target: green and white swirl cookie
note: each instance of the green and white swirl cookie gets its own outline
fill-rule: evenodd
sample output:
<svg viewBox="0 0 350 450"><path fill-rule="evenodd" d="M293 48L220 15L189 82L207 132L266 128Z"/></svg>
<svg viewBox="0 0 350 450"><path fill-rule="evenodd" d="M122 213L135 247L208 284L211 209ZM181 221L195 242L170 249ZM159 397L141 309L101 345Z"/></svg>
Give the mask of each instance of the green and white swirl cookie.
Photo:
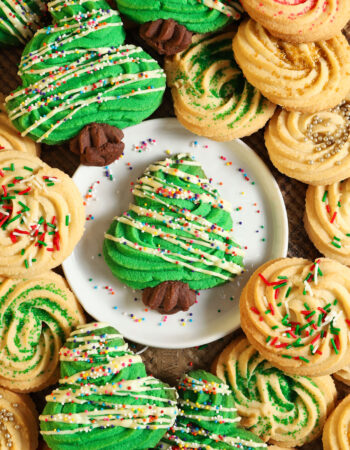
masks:
<svg viewBox="0 0 350 450"><path fill-rule="evenodd" d="M165 74L156 61L140 48L133 45L123 45L125 34L118 12L111 9L105 0L76 0L72 1L52 0L48 6L53 18L53 25L39 30L25 48L19 68L22 85L7 98L7 108L10 119L23 136L28 136L37 142L44 142L48 144L58 144L76 136L84 126L93 122L104 123L121 128L139 123L151 114L160 104L165 88Z"/></svg>
<svg viewBox="0 0 350 450"><path fill-rule="evenodd" d="M32 37L36 30L40 28L42 24L42 16L44 15L46 8L46 0L28 0L24 1L18 0L4 0L0 2L0 45L17 45L25 43Z"/></svg>
<svg viewBox="0 0 350 450"><path fill-rule="evenodd" d="M168 84L171 88L177 118L186 128L195 133L219 141L227 141L249 135L263 127L273 114L276 106L262 96L258 90L248 83L233 56L232 47L233 32L228 32L215 35L195 36L190 47L186 50L166 60L165 68L168 79Z"/></svg>
<svg viewBox="0 0 350 450"><path fill-rule="evenodd" d="M204 33L217 30L223 27L231 20L240 20L243 9L238 0L172 0L115 0L117 4L119 11L132 21L139 23L144 23L161 19L172 19L183 25L190 31L197 33Z"/></svg>
<svg viewBox="0 0 350 450"><path fill-rule="evenodd" d="M234 400L238 413L242 418L242 425L259 436L264 440L283 447L301 446L316 439L320 434L328 416L335 406L336 392L333 380L330 376L312 378L287 374L281 370L274 367L266 360L251 346L246 338L238 338L225 348L214 363L213 372L221 379L226 381L231 388Z"/></svg>
<svg viewBox="0 0 350 450"><path fill-rule="evenodd" d="M42 434L49 447L53 450L68 450L76 447L88 450L145 449L155 447L169 427L173 425L177 412L176 402L177 398L176 390L147 374L141 357L131 352L119 332L105 323L91 323L79 327L73 332L60 352L61 376L59 387L46 397L48 403L40 417Z"/></svg>
<svg viewBox="0 0 350 450"><path fill-rule="evenodd" d="M28 279L21 279L1 278L0 295L0 385L16 392L31 392L40 390L47 386L56 382L58 378L58 372L59 350L70 333L77 325L85 322L83 313L76 299L68 287L64 279L53 272L47 272Z"/></svg>
<svg viewBox="0 0 350 450"><path fill-rule="evenodd" d="M178 387L179 397L179 412L175 424L166 434L157 448L174 450L181 449L221 449L261 450L267 446L254 434L238 426L240 419L237 415L232 395L228 386L215 376L203 370L198 370L190 372L181 379Z"/></svg>

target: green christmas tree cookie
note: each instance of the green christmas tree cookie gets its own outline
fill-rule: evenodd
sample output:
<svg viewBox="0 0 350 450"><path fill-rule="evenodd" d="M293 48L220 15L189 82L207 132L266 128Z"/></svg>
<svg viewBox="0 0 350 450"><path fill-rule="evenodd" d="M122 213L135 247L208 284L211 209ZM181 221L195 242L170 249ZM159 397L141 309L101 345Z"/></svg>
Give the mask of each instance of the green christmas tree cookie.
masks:
<svg viewBox="0 0 350 450"><path fill-rule="evenodd" d="M74 448L89 450L132 450L153 448L159 442L169 427L173 425L177 412L176 401L177 397L175 389L146 374L145 368L140 356L131 352L119 332L105 323L91 323L80 327L70 335L60 353L61 369L61 377L59 387L46 397L47 403L40 418L41 433L51 450L68 450Z"/></svg>
<svg viewBox="0 0 350 450"><path fill-rule="evenodd" d="M40 28L43 16L46 10L46 1L38 0L29 0L25 1L17 0L4 0L0 2L0 45L15 45L24 44L32 37L36 30Z"/></svg>
<svg viewBox="0 0 350 450"><path fill-rule="evenodd" d="M217 377L203 370L190 371L181 380L178 387L179 397L179 413L174 426L167 432L158 447L162 449L209 449L221 449L261 450L267 447L257 436L239 426L240 419L237 415L230 389Z"/></svg>
<svg viewBox="0 0 350 450"><path fill-rule="evenodd" d="M7 98L7 108L10 119L23 136L27 135L35 141L50 144L58 144L75 136L87 125L93 122L102 123L122 128L139 123L151 114L160 105L165 87L165 75L159 64L138 46L124 44L125 34L118 12L111 9L105 0L53 0L48 5L53 21L52 26L39 30L24 50L19 68L19 73L23 84Z"/></svg>
<svg viewBox="0 0 350 450"><path fill-rule="evenodd" d="M229 1L225 0L218 1L218 0L150 0L116 0L117 5L120 12L130 19L138 23L143 23L153 21L160 19L172 19L184 26L190 31L197 33L204 33L217 30L226 25L232 18L236 20L240 19L243 10L238 0L233 0Z"/></svg>
<svg viewBox="0 0 350 450"><path fill-rule="evenodd" d="M152 288L164 282L177 281L186 282L191 290L207 289L231 280L243 271L243 253L239 245L234 242L231 235L232 228L231 207L211 185L198 162L190 154L178 154L150 165L133 188L134 204L121 216L114 219L105 236L103 252L106 261L115 276L134 289Z"/></svg>

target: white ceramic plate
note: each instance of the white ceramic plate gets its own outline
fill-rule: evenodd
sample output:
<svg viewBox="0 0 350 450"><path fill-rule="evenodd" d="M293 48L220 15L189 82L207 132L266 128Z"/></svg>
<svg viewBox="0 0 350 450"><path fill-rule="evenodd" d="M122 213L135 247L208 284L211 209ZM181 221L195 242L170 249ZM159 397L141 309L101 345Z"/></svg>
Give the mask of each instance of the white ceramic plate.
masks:
<svg viewBox="0 0 350 450"><path fill-rule="evenodd" d="M147 121L125 130L125 156L107 168L79 166L73 178L86 202L86 229L83 237L72 254L63 264L65 275L73 291L87 312L97 320L108 322L114 326L128 339L149 346L167 348L183 348L206 344L226 335L239 327L239 297L243 286L254 270L265 261L286 255L288 243L288 223L283 199L277 184L268 169L255 152L238 139L228 143L219 143L196 136L182 127L177 120L168 118ZM133 199L130 187L152 162L165 158L170 153L191 152L201 164L208 178L213 178L212 185L218 188L223 198L231 202L233 207L234 239L246 249L245 260L246 272L229 283L201 292L197 303L189 311L167 316L146 309L141 300L141 292L128 288L112 275L101 254L104 236L114 216L124 213ZM149 144L149 139L156 141Z"/></svg>

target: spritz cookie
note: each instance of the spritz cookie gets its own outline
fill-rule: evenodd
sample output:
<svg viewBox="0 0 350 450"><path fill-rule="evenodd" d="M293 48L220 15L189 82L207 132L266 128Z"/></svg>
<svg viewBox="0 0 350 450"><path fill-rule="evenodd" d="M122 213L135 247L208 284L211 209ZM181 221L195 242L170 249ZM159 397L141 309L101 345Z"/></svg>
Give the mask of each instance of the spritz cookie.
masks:
<svg viewBox="0 0 350 450"><path fill-rule="evenodd" d="M60 450L74 448L90 450L145 449L154 448L169 428L174 424L177 413L177 394L175 389L147 374L140 355L134 354L117 330L105 323L92 323L78 327L70 336L60 353L61 369L61 377L58 388L46 397L47 403L40 418L41 433L51 450Z"/></svg>
<svg viewBox="0 0 350 450"><path fill-rule="evenodd" d="M350 18L350 2L347 0L294 0L290 1L272 0L241 0L242 5L251 17L269 30L275 36L289 42L311 42L321 40L329 39L341 31Z"/></svg>
<svg viewBox="0 0 350 450"><path fill-rule="evenodd" d="M315 112L334 107L342 101L348 93L350 82L350 47L344 35L340 33L328 41L319 41L306 44L294 44L283 41L273 36L261 25L251 19L240 25L233 42L233 47L235 58L248 81L272 102L282 106L289 110L294 110L304 112Z"/></svg>
<svg viewBox="0 0 350 450"><path fill-rule="evenodd" d="M34 404L29 395L21 394L17 394L6 389L0 388L0 449L23 450L36 450L38 447L38 427L37 412Z"/></svg>
<svg viewBox="0 0 350 450"><path fill-rule="evenodd" d="M247 283L241 295L240 302L241 325L250 343L267 359L275 366L289 373L308 376L332 374L350 363L350 335L349 331L350 319L350 269L334 260L324 258L313 262L300 258L283 258L267 262L256 270Z"/></svg>
<svg viewBox="0 0 350 450"><path fill-rule="evenodd" d="M333 409L336 398L336 391L333 380L330 376L311 378L295 375L289 375L281 370L272 366L244 337L239 337L227 346L214 363L213 370L218 377L226 381L230 387L238 413L242 418L241 424L264 440L283 447L300 446L312 441L320 435L328 414Z"/></svg>
<svg viewBox="0 0 350 450"><path fill-rule="evenodd" d="M265 132L265 142L271 161L279 171L291 177L308 184L319 185L331 184L342 180L348 177L350 172L350 97L332 109L314 113L290 112L284 109L278 109L270 121Z"/></svg>
<svg viewBox="0 0 350 450"><path fill-rule="evenodd" d="M0 385L17 392L31 392L40 390L47 386L56 382L58 378L58 371L59 351L65 339L76 326L85 322L84 316L77 300L69 289L65 280L53 272L47 272L25 280L19 279L1 278L0 293Z"/></svg>
<svg viewBox="0 0 350 450"><path fill-rule="evenodd" d="M35 156L40 154L40 145L35 143L31 139L27 138L21 136L18 130L14 127L9 119L4 105L3 104L4 99L0 93L0 150L7 149L12 149L20 151L27 152Z"/></svg>
<svg viewBox="0 0 350 450"><path fill-rule="evenodd" d="M70 254L82 235L85 221L82 196L71 178L60 170L52 168L39 159L27 153L14 151L0 151L0 183L1 187L0 210L0 276L31 276L57 266Z"/></svg>
<svg viewBox="0 0 350 450"><path fill-rule="evenodd" d="M350 386L350 365L347 366L333 374L333 377L339 381L349 386Z"/></svg>
<svg viewBox="0 0 350 450"><path fill-rule="evenodd" d="M350 177L347 180L326 186L309 186L306 196L306 206L304 220L305 228L311 240L315 246L323 255L336 260L346 265L350 266Z"/></svg>
<svg viewBox="0 0 350 450"><path fill-rule="evenodd" d="M333 412L330 416L326 423L324 428L322 441L324 450L349 450L350 448L350 394L342 400L342 401Z"/></svg>
<svg viewBox="0 0 350 450"><path fill-rule="evenodd" d="M259 91L246 81L232 54L232 41L234 33L229 32L224 34L201 36L194 36L191 47L171 58L167 58L165 68L167 75L168 85L171 87L175 111L178 119L186 128L195 133L219 141L227 141L249 135L263 127L272 115L276 106L263 97Z"/></svg>

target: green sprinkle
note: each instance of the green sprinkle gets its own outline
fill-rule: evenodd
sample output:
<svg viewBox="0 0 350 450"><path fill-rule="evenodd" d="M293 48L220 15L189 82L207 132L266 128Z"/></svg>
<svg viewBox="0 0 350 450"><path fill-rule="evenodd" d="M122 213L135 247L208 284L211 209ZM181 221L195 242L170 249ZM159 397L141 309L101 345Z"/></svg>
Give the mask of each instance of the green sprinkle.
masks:
<svg viewBox="0 0 350 450"><path fill-rule="evenodd" d="M48 244L40 240L36 241L41 245L44 245L46 248L47 245Z"/></svg>
<svg viewBox="0 0 350 450"><path fill-rule="evenodd" d="M24 263L27 270L29 267L29 265L27 260L28 259L24 260Z"/></svg>
<svg viewBox="0 0 350 450"><path fill-rule="evenodd" d="M332 305L333 304L329 303L324 307L325 310L329 309Z"/></svg>
<svg viewBox="0 0 350 450"><path fill-rule="evenodd" d="M19 214L17 215L8 221L4 223L5 227L4 229L11 223L15 221L22 216L20 215L22 214Z"/></svg>
<svg viewBox="0 0 350 450"><path fill-rule="evenodd" d="M283 282L285 283L282 283L278 285L273 286L274 291L275 290L280 288L288 284L286 283L288 282Z"/></svg>
<svg viewBox="0 0 350 450"><path fill-rule="evenodd" d="M9 182L8 187L12 187L16 185L14 183L10 183Z"/></svg>
<svg viewBox="0 0 350 450"><path fill-rule="evenodd" d="M285 276L278 276L277 278L279 279L286 280L289 278Z"/></svg>
<svg viewBox="0 0 350 450"><path fill-rule="evenodd" d="M338 301L336 298L333 303L333 305L335 305L339 302Z"/></svg>
<svg viewBox="0 0 350 450"><path fill-rule="evenodd" d="M292 359L292 356L284 354L281 356L288 359Z"/></svg>
<svg viewBox="0 0 350 450"><path fill-rule="evenodd" d="M294 347L295 347L299 346L301 342L301 338L300 337L291 345Z"/></svg>
<svg viewBox="0 0 350 450"><path fill-rule="evenodd" d="M270 309L267 310L263 313L267 314L270 314L271 313Z"/></svg>
<svg viewBox="0 0 350 450"><path fill-rule="evenodd" d="M24 255L25 251L25 249L22 249L21 251L21 255Z"/></svg>
<svg viewBox="0 0 350 450"><path fill-rule="evenodd" d="M331 338L331 342L335 352L337 354L339 353L334 340L335 339Z"/></svg>
<svg viewBox="0 0 350 450"><path fill-rule="evenodd" d="M320 326L323 318L323 314L319 314L317 325L319 328Z"/></svg>
<svg viewBox="0 0 350 450"><path fill-rule="evenodd" d="M334 235L333 240L340 241L341 239L335 236Z"/></svg>
<svg viewBox="0 0 350 450"><path fill-rule="evenodd" d="M319 266L318 267L318 274L321 276L323 276L323 274Z"/></svg>
<svg viewBox="0 0 350 450"><path fill-rule="evenodd" d="M310 311L310 308L306 302L304 302L304 306L306 310Z"/></svg>
<svg viewBox="0 0 350 450"><path fill-rule="evenodd" d="M304 278L303 282L307 281L312 274L310 273L312 272L309 272L305 279Z"/></svg>
<svg viewBox="0 0 350 450"><path fill-rule="evenodd" d="M268 336L266 339L266 343L267 343L271 340L271 336Z"/></svg>
<svg viewBox="0 0 350 450"><path fill-rule="evenodd" d="M323 329L321 332L321 338L325 337L324 336L325 331Z"/></svg>
<svg viewBox="0 0 350 450"><path fill-rule="evenodd" d="M287 291L286 294L286 296L284 297L288 298L292 289L292 287L290 286Z"/></svg>
<svg viewBox="0 0 350 450"><path fill-rule="evenodd" d="M272 330L275 330L279 328L278 325L276 325L272 327L271 326Z"/></svg>
<svg viewBox="0 0 350 450"><path fill-rule="evenodd" d="M67 215L65 217L65 225L68 226L70 221L70 217L71 216Z"/></svg>
<svg viewBox="0 0 350 450"><path fill-rule="evenodd" d="M47 221L47 226L49 226L51 228L55 229L56 227L57 226L51 223L48 223Z"/></svg>
<svg viewBox="0 0 350 450"><path fill-rule="evenodd" d="M327 189L324 193L322 200L322 202L325 202L328 194L328 193Z"/></svg>
<svg viewBox="0 0 350 450"><path fill-rule="evenodd" d="M349 237L350 237L350 233L347 233L346 236Z"/></svg>
<svg viewBox="0 0 350 450"><path fill-rule="evenodd" d="M282 302L279 302L277 305L277 307L281 307L282 306Z"/></svg>
<svg viewBox="0 0 350 450"><path fill-rule="evenodd" d="M25 170L33 172L34 170L34 169L27 166L23 166L23 167Z"/></svg>
<svg viewBox="0 0 350 450"><path fill-rule="evenodd" d="M331 244L332 245L337 248L341 248L341 245L337 243L332 241Z"/></svg>
<svg viewBox="0 0 350 450"><path fill-rule="evenodd" d="M314 348L314 347L311 343L310 348L311 354L313 352Z"/></svg>
<svg viewBox="0 0 350 450"><path fill-rule="evenodd" d="M309 363L309 360L308 359L301 356L299 356L299 359L307 363Z"/></svg>
<svg viewBox="0 0 350 450"><path fill-rule="evenodd" d="M340 209L341 206L341 202L339 200L337 204Z"/></svg>
<svg viewBox="0 0 350 450"><path fill-rule="evenodd" d="M44 220L43 216L41 216L38 222L38 224L42 224L44 221Z"/></svg>
<svg viewBox="0 0 350 450"><path fill-rule="evenodd" d="M305 318L307 319L311 317L315 314L316 314L316 311L314 311L312 312L307 315L306 316Z"/></svg>
<svg viewBox="0 0 350 450"><path fill-rule="evenodd" d="M300 325L299 324L297 325L295 330L297 335L300 335L301 334L300 329Z"/></svg>
<svg viewBox="0 0 350 450"><path fill-rule="evenodd" d="M11 163L10 168L11 171L14 171L15 170L15 166L14 163Z"/></svg>

